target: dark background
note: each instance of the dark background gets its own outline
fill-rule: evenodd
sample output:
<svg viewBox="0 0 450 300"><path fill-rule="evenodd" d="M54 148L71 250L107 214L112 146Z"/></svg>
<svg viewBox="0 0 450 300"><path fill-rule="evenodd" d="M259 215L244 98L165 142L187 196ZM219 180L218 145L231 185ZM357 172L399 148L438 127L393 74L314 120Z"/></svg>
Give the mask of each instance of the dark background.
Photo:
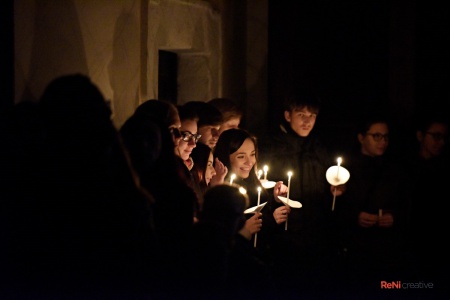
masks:
<svg viewBox="0 0 450 300"><path fill-rule="evenodd" d="M304 86L315 90L322 98L322 109L316 124L334 148L338 151L354 139L352 128L358 117L370 111L383 111L393 120L392 130L398 139L391 142L399 151L407 143L416 119L422 115L439 111L445 113L448 119L449 80L450 54L449 9L437 2L420 0L412 1L399 0L361 1L269 1L269 112L270 124L277 124L280 113L280 100L285 92L292 86Z"/></svg>

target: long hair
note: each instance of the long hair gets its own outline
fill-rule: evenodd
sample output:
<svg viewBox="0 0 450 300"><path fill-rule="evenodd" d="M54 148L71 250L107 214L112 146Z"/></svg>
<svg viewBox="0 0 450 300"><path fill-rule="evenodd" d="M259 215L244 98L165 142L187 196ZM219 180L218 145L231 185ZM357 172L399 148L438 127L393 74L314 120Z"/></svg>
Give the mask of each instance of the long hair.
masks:
<svg viewBox="0 0 450 300"><path fill-rule="evenodd" d="M201 143L197 143L196 147L192 151L191 156L194 162L193 170L192 175L193 173L194 178L198 183L203 193L206 191L207 185L205 179L205 172L207 168L208 160L211 152L211 148L205 144Z"/></svg>
<svg viewBox="0 0 450 300"><path fill-rule="evenodd" d="M256 154L256 162L253 166L251 170L248 178L244 179L237 179L236 183L244 182L246 186L256 187L261 185L256 173L258 157L257 141L256 137L247 131L243 129L238 128L237 130L233 128L225 131L221 134L217 143L214 149L214 157L216 157L231 171L231 166L230 155L236 152L242 145L246 139L250 139L254 143ZM228 172L228 176L230 176L232 172ZM252 195L255 191L252 190Z"/></svg>

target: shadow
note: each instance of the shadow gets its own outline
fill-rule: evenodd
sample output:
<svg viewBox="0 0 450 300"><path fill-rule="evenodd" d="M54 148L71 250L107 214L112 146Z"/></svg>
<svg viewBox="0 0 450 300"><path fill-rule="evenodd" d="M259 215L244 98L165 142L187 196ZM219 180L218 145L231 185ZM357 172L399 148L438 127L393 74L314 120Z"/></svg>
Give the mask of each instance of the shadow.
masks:
<svg viewBox="0 0 450 300"><path fill-rule="evenodd" d="M80 24L74 1L70 0L64 0L52 2L50 6L48 1L38 0L35 3L35 14L34 35L31 55L28 86L24 88L29 92L25 93L21 100L26 100L37 101L47 84L57 76L70 73L79 73L88 74L87 62Z"/></svg>

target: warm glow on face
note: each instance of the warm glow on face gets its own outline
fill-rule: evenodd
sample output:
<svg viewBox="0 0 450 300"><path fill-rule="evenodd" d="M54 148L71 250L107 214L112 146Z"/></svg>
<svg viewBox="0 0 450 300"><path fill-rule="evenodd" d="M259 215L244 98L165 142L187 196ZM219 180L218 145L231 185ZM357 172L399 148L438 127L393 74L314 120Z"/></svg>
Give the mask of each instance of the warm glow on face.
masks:
<svg viewBox="0 0 450 300"><path fill-rule="evenodd" d="M254 143L251 139L247 138L238 150L230 155L230 160L231 168L232 172L236 174L240 178L248 178L252 169L256 162L256 152Z"/></svg>

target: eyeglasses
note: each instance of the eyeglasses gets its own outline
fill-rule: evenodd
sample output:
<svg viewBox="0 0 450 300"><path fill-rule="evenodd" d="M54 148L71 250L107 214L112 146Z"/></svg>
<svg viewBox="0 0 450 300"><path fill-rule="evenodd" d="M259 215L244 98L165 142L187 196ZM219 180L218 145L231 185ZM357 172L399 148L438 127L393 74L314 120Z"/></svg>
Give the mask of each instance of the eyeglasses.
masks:
<svg viewBox="0 0 450 300"><path fill-rule="evenodd" d="M389 140L389 134L373 133L366 133L366 135L368 135L372 136L373 139L378 142L379 140L380 142L383 138L386 142L387 141Z"/></svg>
<svg viewBox="0 0 450 300"><path fill-rule="evenodd" d="M426 132L426 134L429 134L435 141L439 141L444 140L446 139L446 135L442 133L438 132Z"/></svg>
<svg viewBox="0 0 450 300"><path fill-rule="evenodd" d="M169 129L170 133L172 134L175 139L181 138L182 136L182 134L178 128L172 127L170 128Z"/></svg>
<svg viewBox="0 0 450 300"><path fill-rule="evenodd" d="M188 131L185 131L181 132L181 137L184 142L188 142L192 140L196 143L198 143L197 142L201 136L200 134L192 134L192 133Z"/></svg>

